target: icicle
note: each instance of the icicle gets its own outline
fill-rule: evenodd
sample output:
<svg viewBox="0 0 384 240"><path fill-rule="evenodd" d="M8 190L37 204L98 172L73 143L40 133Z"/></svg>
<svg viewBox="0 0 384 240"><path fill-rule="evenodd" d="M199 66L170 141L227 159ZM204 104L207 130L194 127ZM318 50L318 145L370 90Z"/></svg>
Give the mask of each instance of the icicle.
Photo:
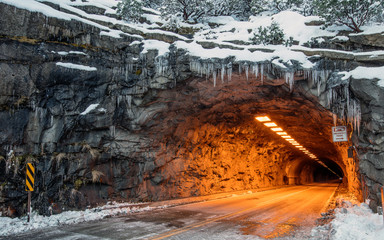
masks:
<svg viewBox="0 0 384 240"><path fill-rule="evenodd" d="M43 121L45 119L46 113L46 109L40 107L36 107L34 115L34 118L39 121Z"/></svg>
<svg viewBox="0 0 384 240"><path fill-rule="evenodd" d="M231 81L232 75L232 63L230 63L227 65L227 69L228 81Z"/></svg>
<svg viewBox="0 0 384 240"><path fill-rule="evenodd" d="M337 115L333 113L332 115L333 117L334 126L337 126Z"/></svg>
<svg viewBox="0 0 384 240"><path fill-rule="evenodd" d="M242 67L240 62L239 64L239 75L243 74L242 73Z"/></svg>
<svg viewBox="0 0 384 240"><path fill-rule="evenodd" d="M208 65L206 74L206 78L207 80L212 73L213 75L214 70L214 66L213 63L208 63Z"/></svg>
<svg viewBox="0 0 384 240"><path fill-rule="evenodd" d="M115 138L116 134L115 125L111 125L113 126L110 126L110 134L112 138Z"/></svg>
<svg viewBox="0 0 384 240"><path fill-rule="evenodd" d="M252 71L256 78L257 80L259 73L259 68L258 64L256 64L252 66Z"/></svg>
<svg viewBox="0 0 384 240"><path fill-rule="evenodd" d="M245 64L244 68L245 68L246 79L248 82L249 76L249 65L247 64Z"/></svg>
<svg viewBox="0 0 384 240"><path fill-rule="evenodd" d="M130 108L132 108L132 96L130 95L126 95L125 98L127 103L127 107Z"/></svg>
<svg viewBox="0 0 384 240"><path fill-rule="evenodd" d="M216 85L217 73L215 69L213 72L213 77L214 87L216 87Z"/></svg>
<svg viewBox="0 0 384 240"><path fill-rule="evenodd" d="M291 91L293 90L294 80L294 72L285 72L285 81L288 85L289 83L289 87Z"/></svg>
<svg viewBox="0 0 384 240"><path fill-rule="evenodd" d="M333 88L329 90L328 97L328 103L330 107L333 107L335 113L337 113L342 120L343 118L346 122L351 124L353 128L357 130L358 134L360 134L361 114L361 110L360 103L358 100L351 98L351 94L349 91L349 84L344 84Z"/></svg>
<svg viewBox="0 0 384 240"><path fill-rule="evenodd" d="M206 71L207 67L207 63L203 63L202 67L201 67L200 71L199 75L200 73L200 77L202 77L205 72L206 74L207 69Z"/></svg>
<svg viewBox="0 0 384 240"><path fill-rule="evenodd" d="M361 117L361 109L360 102L356 100L356 107L355 114L356 124L355 129L356 127L358 131L358 135L360 135L360 131Z"/></svg>
<svg viewBox="0 0 384 240"><path fill-rule="evenodd" d="M117 96L116 100L116 104L118 108L120 105L121 96Z"/></svg>
<svg viewBox="0 0 384 240"><path fill-rule="evenodd" d="M132 72L130 71L129 70L128 64L127 64L125 72L125 80L128 81L129 72Z"/></svg>
<svg viewBox="0 0 384 240"><path fill-rule="evenodd" d="M332 107L331 106L333 94L333 89L331 89L328 91L327 98L328 108Z"/></svg>
<svg viewBox="0 0 384 240"><path fill-rule="evenodd" d="M348 87L344 87L344 95L346 99L347 109L350 109L350 101L349 96L350 92L349 94L349 88Z"/></svg>
<svg viewBox="0 0 384 240"><path fill-rule="evenodd" d="M226 70L225 72L225 66L226 65L222 64L221 71L221 80L223 84L224 82L224 78Z"/></svg>
<svg viewBox="0 0 384 240"><path fill-rule="evenodd" d="M127 69L129 72L133 72L133 63L128 63L127 65Z"/></svg>
<svg viewBox="0 0 384 240"><path fill-rule="evenodd" d="M264 78L263 80L264 76L263 77L264 73L264 64L263 64L261 65L260 66L260 70L261 82L262 86L263 84Z"/></svg>
<svg viewBox="0 0 384 240"><path fill-rule="evenodd" d="M161 56L155 59L156 73L159 75L165 75L165 74L168 70L168 61L165 57Z"/></svg>

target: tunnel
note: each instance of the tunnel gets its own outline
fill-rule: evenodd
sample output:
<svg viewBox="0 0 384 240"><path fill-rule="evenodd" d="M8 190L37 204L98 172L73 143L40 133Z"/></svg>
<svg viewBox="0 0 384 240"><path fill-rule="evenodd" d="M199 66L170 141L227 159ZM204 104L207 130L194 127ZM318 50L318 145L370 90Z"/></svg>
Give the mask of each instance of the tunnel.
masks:
<svg viewBox="0 0 384 240"><path fill-rule="evenodd" d="M349 190L358 192L359 186L355 160L348 157L347 151L350 143L333 143L331 129L336 124L342 125L346 124L319 103L319 98L310 92L307 80L296 81L294 91L281 81L265 78L261 81L260 76L248 79L243 75L234 73L231 79L213 86L212 80L204 78L192 78L172 90L156 92L156 99L147 99L164 105L167 111L154 114L152 119L147 122L147 134L153 138L158 153L154 156L155 169L149 175L141 194L155 196L161 199L169 197L181 197L203 195L214 193L277 186L307 184L317 182L342 182ZM262 122L257 121L257 116L266 116L275 124L296 141L307 153L302 151ZM156 190L161 186L161 191Z"/></svg>

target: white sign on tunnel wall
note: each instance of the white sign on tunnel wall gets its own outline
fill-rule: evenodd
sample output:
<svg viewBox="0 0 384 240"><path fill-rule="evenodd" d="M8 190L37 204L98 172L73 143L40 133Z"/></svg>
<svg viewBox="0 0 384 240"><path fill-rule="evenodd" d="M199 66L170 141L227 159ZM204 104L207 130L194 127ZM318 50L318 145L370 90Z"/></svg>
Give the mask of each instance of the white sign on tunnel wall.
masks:
<svg viewBox="0 0 384 240"><path fill-rule="evenodd" d="M334 126L336 127L332 127L332 130L333 142L341 142L348 141L347 132L347 127L345 126Z"/></svg>

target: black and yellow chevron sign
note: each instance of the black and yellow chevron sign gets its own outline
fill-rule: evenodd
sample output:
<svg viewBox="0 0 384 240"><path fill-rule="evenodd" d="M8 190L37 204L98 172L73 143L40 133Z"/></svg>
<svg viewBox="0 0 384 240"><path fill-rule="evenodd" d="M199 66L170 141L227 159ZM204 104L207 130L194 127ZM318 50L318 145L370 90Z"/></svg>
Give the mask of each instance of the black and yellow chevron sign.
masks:
<svg viewBox="0 0 384 240"><path fill-rule="evenodd" d="M35 169L32 163L27 163L26 168L26 185L25 190L28 191L34 191L34 185Z"/></svg>

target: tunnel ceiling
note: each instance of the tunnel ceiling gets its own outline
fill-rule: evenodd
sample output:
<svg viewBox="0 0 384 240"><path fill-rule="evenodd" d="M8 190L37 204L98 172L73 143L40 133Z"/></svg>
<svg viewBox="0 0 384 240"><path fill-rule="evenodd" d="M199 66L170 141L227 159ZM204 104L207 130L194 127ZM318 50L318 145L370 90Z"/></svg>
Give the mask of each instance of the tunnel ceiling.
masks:
<svg viewBox="0 0 384 240"><path fill-rule="evenodd" d="M176 128L192 128L207 122L214 125L223 124L229 127L247 127L254 126L262 129L265 133L265 141L278 141L290 150L293 158L306 158L304 154L299 151L262 124L255 120L255 115L266 114L296 140L320 159L329 159L338 162L337 150L331 140L331 129L333 121L331 114L320 105L316 100L305 95L305 91L300 86L300 82L296 82L295 88L292 92L284 85L272 85L267 79L262 85L260 80L247 80L242 76L234 74L231 81L219 84L215 88L210 80L198 78L190 79L186 84L177 86L174 90L161 92L159 102L167 104L167 111L157 115L155 119L160 120L163 124L151 122L150 124L157 132L174 137L178 135Z"/></svg>

